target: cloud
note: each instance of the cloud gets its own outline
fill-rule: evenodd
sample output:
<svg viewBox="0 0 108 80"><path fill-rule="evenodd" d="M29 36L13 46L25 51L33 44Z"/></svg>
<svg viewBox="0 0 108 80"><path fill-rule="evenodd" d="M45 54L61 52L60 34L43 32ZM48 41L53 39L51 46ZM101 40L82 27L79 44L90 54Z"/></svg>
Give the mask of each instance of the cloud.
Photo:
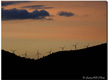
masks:
<svg viewBox="0 0 108 80"><path fill-rule="evenodd" d="M67 17L74 16L74 13L70 12L61 11L57 14L60 16L64 16Z"/></svg>
<svg viewBox="0 0 108 80"><path fill-rule="evenodd" d="M4 10L2 7L2 20L11 20L24 19L45 19L46 16L50 16L50 15L47 11L43 10L37 11L39 10L32 11L34 12L29 12L26 10L19 10L15 8L14 9Z"/></svg>
<svg viewBox="0 0 108 80"><path fill-rule="evenodd" d="M6 6L11 5L22 3L28 2L30 1L7 1L9 2L4 1L3 3L2 1L2 6Z"/></svg>
<svg viewBox="0 0 108 80"><path fill-rule="evenodd" d="M54 7L46 7L43 5L33 5L31 6L24 6L21 8L25 8L36 9L50 9Z"/></svg>

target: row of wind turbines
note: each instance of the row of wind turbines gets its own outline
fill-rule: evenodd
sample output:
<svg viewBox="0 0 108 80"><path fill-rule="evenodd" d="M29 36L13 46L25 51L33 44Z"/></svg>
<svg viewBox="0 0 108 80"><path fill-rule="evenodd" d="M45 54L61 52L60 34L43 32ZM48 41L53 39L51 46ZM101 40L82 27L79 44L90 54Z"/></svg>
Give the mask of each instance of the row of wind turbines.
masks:
<svg viewBox="0 0 108 80"><path fill-rule="evenodd" d="M41 53L37 50L36 57L37 55L37 59L41 59L40 58ZM25 58L29 58L27 54L27 50L24 55L23 53L23 55ZM78 43L75 44L70 46L74 46L76 51L77 49L77 47ZM46 52L50 54L48 55L51 55L53 53L51 48L49 52ZM64 47L60 47L63 52L65 50L63 49L67 46L62 46ZM15 52L17 49L14 50L10 49L11 50L14 55L15 53ZM87 46L83 46L87 48L89 47L89 42ZM44 56L43 55L43 57L44 57Z"/></svg>
<svg viewBox="0 0 108 80"><path fill-rule="evenodd" d="M79 43L74 44L76 45L71 45L75 47L75 50L77 50L77 44ZM62 50L63 51L65 47L64 45L64 47L60 47ZM89 47L89 42L87 46L83 46L87 48Z"/></svg>

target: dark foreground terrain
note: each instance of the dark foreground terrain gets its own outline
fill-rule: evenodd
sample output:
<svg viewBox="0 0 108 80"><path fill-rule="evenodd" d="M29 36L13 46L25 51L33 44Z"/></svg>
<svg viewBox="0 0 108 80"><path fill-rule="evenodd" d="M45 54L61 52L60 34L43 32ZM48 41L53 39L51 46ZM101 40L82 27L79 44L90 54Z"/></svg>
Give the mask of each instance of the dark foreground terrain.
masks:
<svg viewBox="0 0 108 80"><path fill-rule="evenodd" d="M61 51L57 52L45 57L38 60L37 60L22 58L11 53L6 51L2 50L2 79L81 79L85 76L89 76L91 77L96 76L100 77L101 76L106 78L107 74L107 44L103 44L101 45L100 45L84 49L80 50L72 51Z"/></svg>

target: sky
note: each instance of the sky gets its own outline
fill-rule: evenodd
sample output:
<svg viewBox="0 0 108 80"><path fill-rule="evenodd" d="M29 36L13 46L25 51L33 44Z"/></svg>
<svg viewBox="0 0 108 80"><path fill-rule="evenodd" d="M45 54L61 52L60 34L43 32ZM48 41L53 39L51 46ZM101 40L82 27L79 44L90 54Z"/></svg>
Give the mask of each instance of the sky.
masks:
<svg viewBox="0 0 108 80"><path fill-rule="evenodd" d="M14 53L17 55L24 56L24 54L27 50L27 53L30 58L35 58L36 60L36 54L37 50L41 53L40 57L49 55L50 48L51 49L53 53L61 50L60 46L61 47L65 46L65 50L73 50L75 49L73 45L77 43L78 43L77 48L78 49L86 48L84 47L89 44L90 47L104 43L106 43L106 32L107 28L106 18L106 1L2 1L2 49L6 50L11 52L11 50L17 49L18 50Z"/></svg>

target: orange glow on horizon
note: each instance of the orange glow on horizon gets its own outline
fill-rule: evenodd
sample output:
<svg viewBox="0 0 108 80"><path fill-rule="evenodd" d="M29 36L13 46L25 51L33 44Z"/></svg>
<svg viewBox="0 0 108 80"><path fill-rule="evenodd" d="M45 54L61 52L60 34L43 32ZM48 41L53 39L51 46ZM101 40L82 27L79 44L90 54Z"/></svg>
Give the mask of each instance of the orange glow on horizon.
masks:
<svg viewBox="0 0 108 80"><path fill-rule="evenodd" d="M93 45L91 46L96 45L101 43L99 42L107 42L106 37L107 33L106 29L107 25L106 18L106 1L64 1L35 1L31 1L31 2L15 4L6 6L1 6L5 9L10 9L14 8L19 9L24 9L30 12L34 11L36 9L24 8L21 7L25 6L39 5L43 5L46 7L54 7L50 9L44 9L45 10L52 16L48 17L47 18L47 19L50 18L54 20L38 20L32 19L14 20L2 21L2 48L5 49L9 50L11 46L11 48L18 48L20 51L16 54L21 54L23 51L27 49L33 51L37 48L41 51L46 55L46 53L49 49L50 47L54 49L54 51L58 51L59 50L58 47L68 44L70 47L66 48L69 49L72 47L70 45L75 43L79 41L82 44L78 47L83 49L83 45L86 44L91 41L92 42L94 41L94 43L91 43ZM60 16L57 13L61 11L71 12L75 14L75 15L70 17ZM38 10L42 10L42 9L38 9ZM30 48L29 46L30 44Z"/></svg>

